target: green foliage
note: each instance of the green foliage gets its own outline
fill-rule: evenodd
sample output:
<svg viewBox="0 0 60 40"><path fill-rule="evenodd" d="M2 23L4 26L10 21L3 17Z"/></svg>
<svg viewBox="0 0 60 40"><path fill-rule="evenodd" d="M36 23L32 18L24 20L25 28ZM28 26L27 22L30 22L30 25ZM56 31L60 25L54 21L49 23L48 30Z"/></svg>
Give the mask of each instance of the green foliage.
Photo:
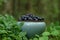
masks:
<svg viewBox="0 0 60 40"><path fill-rule="evenodd" d="M45 32L41 34L44 36L49 36L50 34L50 32Z"/></svg>
<svg viewBox="0 0 60 40"><path fill-rule="evenodd" d="M26 34L26 32L22 32L21 30L21 26L22 27L24 23L23 22L18 25L17 26L17 21L10 15L6 15L8 14L4 15L0 15L0 39L3 40L27 40L29 39L25 36ZM60 27L58 22L54 23L52 23L48 26L46 31L42 33L42 35L41 36L36 34L35 37L34 37L28 40L60 40L59 37L60 39L60 31L59 33L60 29L60 28L58 29L57 27Z"/></svg>
<svg viewBox="0 0 60 40"><path fill-rule="evenodd" d="M24 37L24 39L28 39L25 37L26 33L25 32L21 32L21 29L20 29L23 25L23 23L21 23L18 25L17 26L17 21L10 15L5 14L7 15L2 16L4 15L0 15L0 39L5 40L20 40L21 39L22 40L22 37Z"/></svg>
<svg viewBox="0 0 60 40"><path fill-rule="evenodd" d="M36 38L33 38L33 40L60 40L59 37L60 39L60 31L59 33L60 29L59 31L60 28L58 29L55 27L58 26L60 27L58 23L58 21L56 25L56 23L52 23L48 26L46 31L42 33L42 36L36 35ZM38 37L38 38L37 39L37 37Z"/></svg>
<svg viewBox="0 0 60 40"><path fill-rule="evenodd" d="M48 40L48 37L40 37L39 40Z"/></svg>
<svg viewBox="0 0 60 40"><path fill-rule="evenodd" d="M0 6L1 6L4 0L0 0Z"/></svg>
<svg viewBox="0 0 60 40"><path fill-rule="evenodd" d="M59 9L60 7L59 7L59 4L60 3L59 0L54 0L51 2L51 0L31 0L29 5L27 5L28 8L30 8L31 5L31 11L32 13L38 15L38 16L42 16L48 18L49 21L56 21L57 18L59 20L58 16L60 12L59 11L60 11L60 9ZM14 12L14 16L17 18L20 16L27 13L26 12L29 11L26 9L26 5L28 3L29 0L16 0L15 4L14 3L12 3L12 0L0 0L0 12L5 12L5 11L9 11L9 14L11 10L13 12L12 9L13 9L12 7L14 7L10 3L11 2L12 4L16 5L16 8L15 9L16 11ZM10 4L11 6L9 7ZM19 2L19 1L21 1ZM18 6L18 5L20 5ZM8 7L6 8L6 7ZM17 14L17 13L19 13ZM15 1L15 0L14 0ZM9 5L8 4L9 4ZM17 4L17 5L16 5ZM10 7L11 7L11 8ZM11 9L12 8L12 9ZM46 14L46 15L45 15Z"/></svg>
<svg viewBox="0 0 60 40"><path fill-rule="evenodd" d="M51 35L55 36L59 36L59 34L58 30L55 30L51 32Z"/></svg>
<svg viewBox="0 0 60 40"><path fill-rule="evenodd" d="M33 40L38 40L38 38L33 38Z"/></svg>

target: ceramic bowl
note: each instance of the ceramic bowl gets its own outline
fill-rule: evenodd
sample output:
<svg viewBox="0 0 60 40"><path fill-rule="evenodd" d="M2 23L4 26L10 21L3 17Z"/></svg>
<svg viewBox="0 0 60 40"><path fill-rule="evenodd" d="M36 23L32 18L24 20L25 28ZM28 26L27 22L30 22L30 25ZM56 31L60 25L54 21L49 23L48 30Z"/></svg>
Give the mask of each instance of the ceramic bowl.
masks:
<svg viewBox="0 0 60 40"><path fill-rule="evenodd" d="M46 25L46 23L44 22L24 22L24 24L21 29L23 31L27 33L27 37L30 37L28 38L35 36L36 33L37 35L41 34L45 31ZM22 22L18 22L18 24L20 23Z"/></svg>

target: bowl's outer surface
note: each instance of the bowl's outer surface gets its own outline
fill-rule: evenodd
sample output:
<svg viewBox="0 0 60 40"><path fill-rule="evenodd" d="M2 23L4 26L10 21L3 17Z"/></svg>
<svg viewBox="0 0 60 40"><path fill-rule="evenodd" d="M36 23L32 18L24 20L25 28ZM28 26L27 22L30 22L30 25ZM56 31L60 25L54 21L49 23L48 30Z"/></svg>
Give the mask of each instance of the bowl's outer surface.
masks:
<svg viewBox="0 0 60 40"><path fill-rule="evenodd" d="M44 31L46 27L46 23L44 22L24 22L24 24L21 29L23 30L21 31L27 32L27 36L30 37L34 36L36 34L41 34L43 31L44 33ZM18 24L20 23L22 22L18 22Z"/></svg>

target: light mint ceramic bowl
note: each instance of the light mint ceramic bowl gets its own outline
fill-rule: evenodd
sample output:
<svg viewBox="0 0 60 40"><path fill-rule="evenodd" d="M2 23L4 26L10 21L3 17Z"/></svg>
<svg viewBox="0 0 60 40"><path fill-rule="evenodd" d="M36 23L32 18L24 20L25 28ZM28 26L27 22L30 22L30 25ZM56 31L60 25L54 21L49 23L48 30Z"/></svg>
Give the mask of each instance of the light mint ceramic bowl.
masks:
<svg viewBox="0 0 60 40"><path fill-rule="evenodd" d="M21 29L23 30L21 31L27 32L27 36L29 37L33 37L35 34L39 34L38 35L44 32L46 27L46 23L44 22L24 22L24 24ZM18 24L20 23L22 22L18 22Z"/></svg>

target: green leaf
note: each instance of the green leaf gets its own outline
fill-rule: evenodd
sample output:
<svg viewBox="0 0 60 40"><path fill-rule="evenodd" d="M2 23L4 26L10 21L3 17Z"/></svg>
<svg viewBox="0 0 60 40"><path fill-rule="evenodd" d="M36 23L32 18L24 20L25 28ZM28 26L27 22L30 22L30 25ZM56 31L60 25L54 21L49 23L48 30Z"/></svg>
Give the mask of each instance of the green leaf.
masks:
<svg viewBox="0 0 60 40"><path fill-rule="evenodd" d="M35 36L38 37L40 36L36 34Z"/></svg>
<svg viewBox="0 0 60 40"><path fill-rule="evenodd" d="M24 24L24 22L20 22L22 23L18 22L17 25L21 31L21 28Z"/></svg>
<svg viewBox="0 0 60 40"><path fill-rule="evenodd" d="M54 27L58 30L60 30L60 26L56 26Z"/></svg>
<svg viewBox="0 0 60 40"><path fill-rule="evenodd" d="M38 40L38 38L33 38L33 40Z"/></svg>
<svg viewBox="0 0 60 40"><path fill-rule="evenodd" d="M13 32L13 34L9 34L10 37L16 38L16 36Z"/></svg>
<svg viewBox="0 0 60 40"><path fill-rule="evenodd" d="M9 37L5 37L1 40L13 40Z"/></svg>
<svg viewBox="0 0 60 40"><path fill-rule="evenodd" d="M59 36L59 34L58 30L55 30L51 32L51 35L55 36Z"/></svg>
<svg viewBox="0 0 60 40"><path fill-rule="evenodd" d="M7 37L5 37L1 40L7 40Z"/></svg>
<svg viewBox="0 0 60 40"><path fill-rule="evenodd" d="M39 40L48 40L48 37L39 37Z"/></svg>
<svg viewBox="0 0 60 40"><path fill-rule="evenodd" d="M23 40L28 40L27 37L26 38L24 35Z"/></svg>
<svg viewBox="0 0 60 40"><path fill-rule="evenodd" d="M0 24L0 30L3 29L5 29L5 26L2 24Z"/></svg>
<svg viewBox="0 0 60 40"><path fill-rule="evenodd" d="M24 37L26 34L26 32L20 32L19 35L19 37Z"/></svg>
<svg viewBox="0 0 60 40"><path fill-rule="evenodd" d="M45 36L49 36L50 34L50 32L45 32L41 35Z"/></svg>
<svg viewBox="0 0 60 40"><path fill-rule="evenodd" d="M30 39L28 40L32 40L34 39Z"/></svg>
<svg viewBox="0 0 60 40"><path fill-rule="evenodd" d="M0 34L3 34L8 32L5 30L0 30Z"/></svg>

